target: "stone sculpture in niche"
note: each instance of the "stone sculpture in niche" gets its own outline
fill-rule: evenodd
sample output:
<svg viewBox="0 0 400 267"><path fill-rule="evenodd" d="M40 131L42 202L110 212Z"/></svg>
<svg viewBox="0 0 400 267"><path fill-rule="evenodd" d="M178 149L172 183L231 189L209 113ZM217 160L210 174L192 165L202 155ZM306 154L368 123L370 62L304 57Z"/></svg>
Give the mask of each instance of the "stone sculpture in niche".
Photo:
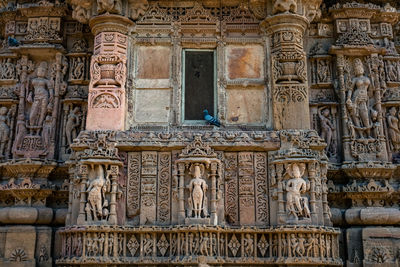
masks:
<svg viewBox="0 0 400 267"><path fill-rule="evenodd" d="M73 108L75 109L70 110L70 112L68 116L65 128L65 132L68 146L70 146L72 143L73 139L75 139L76 138L79 131L78 127L81 125L81 122L79 114L80 112L80 108L78 107Z"/></svg>
<svg viewBox="0 0 400 267"><path fill-rule="evenodd" d="M82 80L86 77L84 77L85 72L84 66L85 68L85 59L81 57L80 57L73 58L73 60L71 74L71 78L75 80Z"/></svg>
<svg viewBox="0 0 400 267"><path fill-rule="evenodd" d="M304 163L296 164L298 163L293 163L288 166L286 170L291 179L288 180L286 184L286 208L289 218L291 217L295 220L298 220L299 217L310 218L310 211L308 203L308 198L301 195L306 193L309 189L310 185L302 178L304 174L306 168Z"/></svg>
<svg viewBox="0 0 400 267"><path fill-rule="evenodd" d="M369 118L369 114L368 103L369 99L368 92L371 82L369 78L364 75L365 73L363 64L360 58L354 59L354 66L355 76L352 81L349 89L347 94L346 105L353 123L354 127L360 138L367 138L371 137L371 126Z"/></svg>
<svg viewBox="0 0 400 267"><path fill-rule="evenodd" d="M109 178L110 174L105 177L104 170L103 166L99 165L94 166L96 167L92 166L88 176L92 178L90 181L89 186L86 191L88 194L88 198L87 196L88 201L85 208L88 221L96 221L104 219L107 219L109 213L108 208L108 201L105 197L105 193L110 191L110 182Z"/></svg>
<svg viewBox="0 0 400 267"><path fill-rule="evenodd" d="M322 106L324 107L320 107L318 111L318 115L320 120L321 130L321 138L323 138L327 144L326 151L331 154L336 154L336 151L334 141L334 136L335 128L333 124L330 119L330 111L328 107Z"/></svg>
<svg viewBox="0 0 400 267"><path fill-rule="evenodd" d="M208 216L207 205L207 198L206 193L208 188L207 184L205 180L201 178L204 174L205 168L203 164L193 164L190 169L193 176L193 178L187 187L190 195L188 199L189 206L187 217L200 218Z"/></svg>
<svg viewBox="0 0 400 267"><path fill-rule="evenodd" d="M7 152L6 151L8 144L10 140L10 131L11 121L14 117L15 111L16 106L13 106L13 107L9 109L6 107L1 107L0 110L0 156L5 157Z"/></svg>
<svg viewBox="0 0 400 267"><path fill-rule="evenodd" d="M53 85L51 81L46 78L47 68L47 62L41 62L38 67L37 72L37 77L32 80L31 84L33 88L33 92L30 90L27 97L27 102L32 103L31 110L29 116L29 128L32 135L35 131L37 135L38 135L46 117L46 113L52 109L53 95Z"/></svg>
<svg viewBox="0 0 400 267"><path fill-rule="evenodd" d="M400 134L399 123L399 119L396 115L397 111L396 107L391 107L387 116L387 120L388 132L390 143L391 141L392 150L396 150L396 151L400 149Z"/></svg>

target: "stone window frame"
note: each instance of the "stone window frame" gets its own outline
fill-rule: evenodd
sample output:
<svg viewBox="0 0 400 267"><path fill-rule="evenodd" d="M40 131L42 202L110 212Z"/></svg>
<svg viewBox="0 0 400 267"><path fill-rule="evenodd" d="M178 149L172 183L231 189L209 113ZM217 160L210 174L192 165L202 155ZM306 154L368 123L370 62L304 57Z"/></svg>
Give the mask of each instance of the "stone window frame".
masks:
<svg viewBox="0 0 400 267"><path fill-rule="evenodd" d="M186 59L185 55L187 51L194 51L213 52L214 65L214 110L212 113L214 117L219 118L219 113L218 86L218 66L217 57L218 53L217 48L206 48L202 49L194 48L186 48L182 47L181 64L181 93L180 91L181 99L181 104L180 102L181 111L180 122L182 126L190 126L194 125L205 126L209 124L204 120L185 120L185 69L186 71L185 64L185 59Z"/></svg>

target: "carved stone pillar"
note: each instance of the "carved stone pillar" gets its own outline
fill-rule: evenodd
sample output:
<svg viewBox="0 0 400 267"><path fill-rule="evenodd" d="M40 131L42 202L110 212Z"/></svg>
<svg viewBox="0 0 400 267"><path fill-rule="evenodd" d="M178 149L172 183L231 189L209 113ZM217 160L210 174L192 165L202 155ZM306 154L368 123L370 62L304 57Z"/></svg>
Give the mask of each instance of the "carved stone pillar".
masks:
<svg viewBox="0 0 400 267"><path fill-rule="evenodd" d="M125 119L126 107L125 98L126 68L127 49L129 40L128 34L134 23L126 17L115 15L106 14L95 17L90 20L89 24L95 37L94 52L91 62L91 78L89 88L87 121L86 128L89 130L124 130L125 126Z"/></svg>
<svg viewBox="0 0 400 267"><path fill-rule="evenodd" d="M293 1L288 1L276 0L274 3L273 13L262 22L261 26L265 28L269 36L266 40L270 40L271 52L271 96L272 96L274 128L278 130L283 129L310 129L308 90L306 54L303 45L304 34L310 23L319 11L319 5L321 1L300 1L299 6ZM312 9L316 13L311 13ZM290 4L287 3L294 2Z"/></svg>

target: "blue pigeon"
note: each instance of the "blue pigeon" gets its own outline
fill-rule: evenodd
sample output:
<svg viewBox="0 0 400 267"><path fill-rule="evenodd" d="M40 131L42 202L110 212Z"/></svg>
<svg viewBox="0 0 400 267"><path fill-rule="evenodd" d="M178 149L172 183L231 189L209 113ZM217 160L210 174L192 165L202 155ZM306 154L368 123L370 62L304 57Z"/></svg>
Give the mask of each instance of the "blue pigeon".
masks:
<svg viewBox="0 0 400 267"><path fill-rule="evenodd" d="M209 114L207 109L205 109L204 111L203 109L204 118L208 123L216 126L219 127L221 126L219 120L210 115Z"/></svg>
<svg viewBox="0 0 400 267"><path fill-rule="evenodd" d="M10 36L8 38L8 45L12 47L15 47L20 45L20 42L16 39Z"/></svg>

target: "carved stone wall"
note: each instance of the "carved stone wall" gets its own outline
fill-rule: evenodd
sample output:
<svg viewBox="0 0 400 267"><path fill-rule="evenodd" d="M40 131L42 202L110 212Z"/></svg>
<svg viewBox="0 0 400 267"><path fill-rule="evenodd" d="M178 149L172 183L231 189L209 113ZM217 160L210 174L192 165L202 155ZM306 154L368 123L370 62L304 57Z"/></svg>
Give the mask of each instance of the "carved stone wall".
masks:
<svg viewBox="0 0 400 267"><path fill-rule="evenodd" d="M399 225L400 99L400 5L394 1L265 0L191 1L149 0L118 0L16 1L0 0L0 266L70 266L74 265L209 266L299 265L324 266L397 266L399 259ZM215 64L215 116L221 123L220 128L201 122L185 122L183 118L185 103L185 51L213 51Z"/></svg>

